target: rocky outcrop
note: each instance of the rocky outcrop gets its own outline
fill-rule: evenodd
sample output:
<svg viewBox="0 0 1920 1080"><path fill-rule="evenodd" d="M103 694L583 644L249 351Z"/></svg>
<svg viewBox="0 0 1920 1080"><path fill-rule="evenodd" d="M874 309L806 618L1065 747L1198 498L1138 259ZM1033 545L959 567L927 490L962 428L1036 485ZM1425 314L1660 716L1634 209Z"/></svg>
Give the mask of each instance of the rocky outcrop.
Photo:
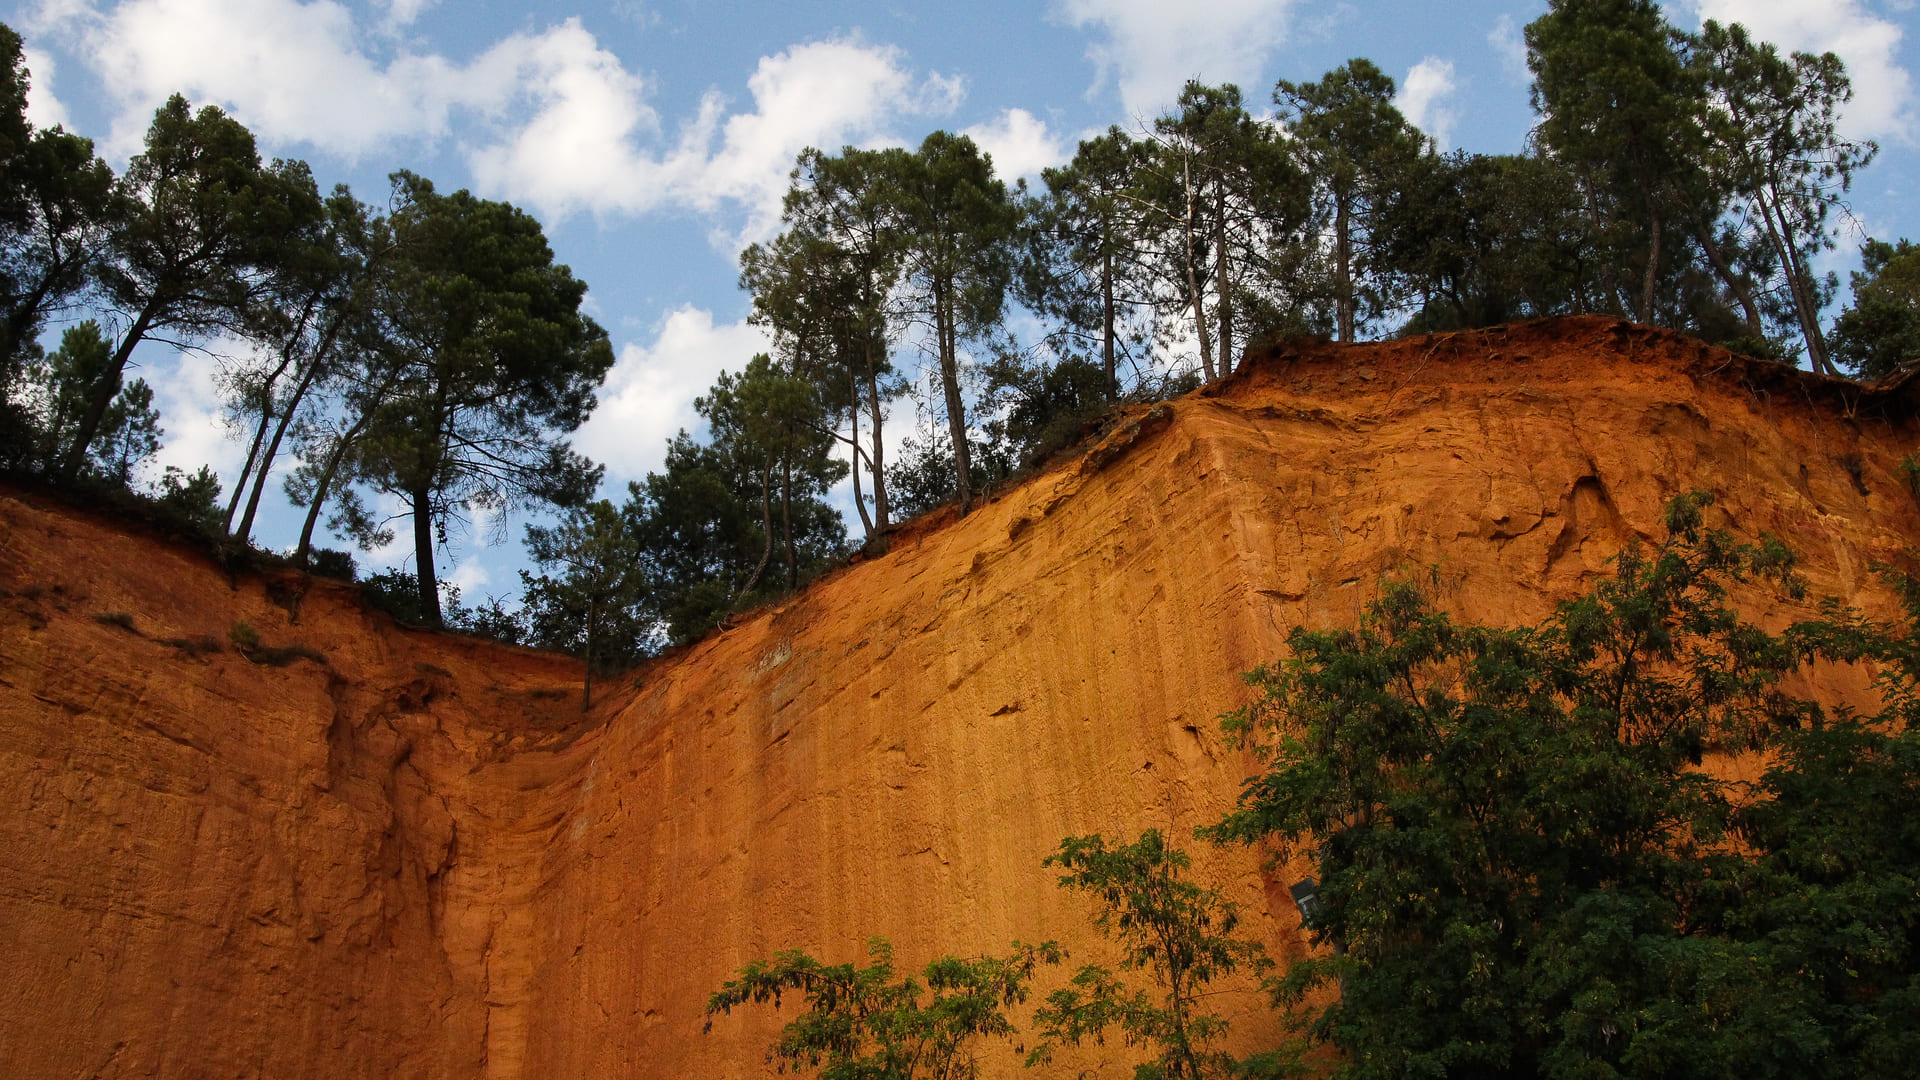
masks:
<svg viewBox="0 0 1920 1080"><path fill-rule="evenodd" d="M1351 622L1388 572L1432 573L1463 618L1532 621L1589 583L1624 542L1655 535L1663 501L1688 487L1715 491L1715 521L1747 536L1771 531L1799 552L1814 593L1890 610L1870 568L1920 541L1915 495L1899 466L1919 437L1909 392L1822 379L1606 319L1576 319L1354 347L1301 343L1251 357L1232 378L1175 402L1136 411L1086 454L994 497L967 519L914 522L889 550L613 684L589 714L578 711L579 668L568 660L396 627L343 586L289 575L233 577L194 553L23 493L0 493L0 949L0 1043L11 1075L26 1077L759 1077L776 1015L740 1012L700 1034L705 996L744 961L789 946L856 960L869 934L892 938L904 963L1053 937L1084 960L1103 956L1080 899L1057 890L1039 862L1065 835L1158 827L1182 836L1229 806L1250 763L1221 744L1215 718L1244 700L1238 673L1278 654L1288 627ZM1300 949L1283 867L1263 872L1261 853L1193 847L1197 875L1228 890L1277 952ZM1276 1031L1249 994L1237 1011L1236 1037L1251 1045ZM1813 680L1829 699L1861 699L1863 674L1841 669ZM1754 616L1775 625L1806 610L1757 592L1742 597ZM1126 1047L1090 1048L1075 1067L1132 1061ZM243 653L232 642L244 621L262 644Z"/></svg>

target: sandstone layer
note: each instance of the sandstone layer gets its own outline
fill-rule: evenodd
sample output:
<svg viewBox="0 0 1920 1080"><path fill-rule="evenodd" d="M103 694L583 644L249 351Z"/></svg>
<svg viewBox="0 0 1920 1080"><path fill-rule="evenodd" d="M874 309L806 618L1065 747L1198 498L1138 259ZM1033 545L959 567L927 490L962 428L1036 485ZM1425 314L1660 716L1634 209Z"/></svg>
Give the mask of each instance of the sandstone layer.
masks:
<svg viewBox="0 0 1920 1080"><path fill-rule="evenodd" d="M1221 744L1216 717L1245 700L1239 673L1279 654L1288 627L1350 623L1387 573L1438 570L1446 605L1465 619L1532 621L1589 584L1626 541L1655 537L1664 500L1689 487L1714 491L1713 521L1747 537L1770 531L1798 552L1813 593L1892 610L1870 567L1920 543L1916 497L1899 465L1917 444L1912 393L1818 378L1606 319L1577 319L1355 347L1305 344L1250 357L1233 377L1179 401L1138 409L1092 450L993 498L965 519L914 522L890 549L610 685L591 713L578 710L579 667L566 659L402 628L364 608L353 588L292 575L229 575L200 554L39 497L0 491L0 953L0 1058L17 1077L759 1077L778 1015L739 1012L701 1034L705 996L744 961L795 946L831 961L861 959L869 934L891 938L903 963L1057 937L1082 961L1110 956L1040 862L1065 835L1162 829L1182 838L1229 807L1251 763ZM1190 845L1198 878L1227 890L1276 954L1302 949L1283 868L1262 872L1262 853ZM1097 1066L1128 1076L1134 1052L1114 1044L1062 1059L1061 1076ZM244 621L268 647L302 646L282 667L252 662L229 644ZM1273 1038L1276 1023L1247 996L1232 1007L1241 1046ZM1813 682L1828 699L1862 699L1865 673L1839 669ZM1773 626L1811 609L1752 591L1748 611ZM989 1048L991 1072L1012 1075L1012 1053Z"/></svg>

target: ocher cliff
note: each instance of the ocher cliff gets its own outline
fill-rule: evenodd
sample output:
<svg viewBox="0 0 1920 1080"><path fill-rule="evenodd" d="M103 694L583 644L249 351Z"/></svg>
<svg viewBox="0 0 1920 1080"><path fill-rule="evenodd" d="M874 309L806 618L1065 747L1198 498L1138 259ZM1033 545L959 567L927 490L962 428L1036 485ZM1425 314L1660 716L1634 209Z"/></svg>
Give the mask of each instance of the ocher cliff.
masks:
<svg viewBox="0 0 1920 1080"><path fill-rule="evenodd" d="M891 549L609 687L590 715L577 711L578 667L563 659L397 628L342 586L289 575L232 579L202 557L26 495L0 493L0 1020L0 1061L17 1077L660 1077L761 1075L773 1013L737 1014L700 1034L704 997L746 959L798 945L830 960L859 959L868 934L890 936L905 963L1057 936L1082 960L1102 956L1079 899L1057 890L1039 861L1066 834L1164 828L1181 837L1231 803L1249 763L1221 745L1215 717L1243 700L1237 673L1277 654L1288 626L1351 622L1384 572L1440 566L1446 607L1472 620L1531 621L1583 587L1628 538L1653 536L1664 499L1691 486L1718 494L1710 519L1745 535L1774 532L1798 551L1814 591L1888 610L1868 565L1920 542L1920 513L1898 462L1920 442L1910 394L1816 378L1608 320L1580 319L1350 348L1320 345L1251 358L1232 379L1168 405L1139 410L1094 450L994 499L965 520L910 525ZM1282 871L1262 876L1260 854L1192 845L1198 877L1227 887L1277 953L1300 948ZM303 645L323 656L276 667L208 647L244 620L271 646ZM1272 1037L1276 1024L1248 1001L1236 1010L1243 1044ZM1829 671L1819 693L1859 699L1862 673ZM1775 626L1800 611L1753 593L1748 610ZM1077 1065L1134 1060L1115 1046L1089 1050Z"/></svg>

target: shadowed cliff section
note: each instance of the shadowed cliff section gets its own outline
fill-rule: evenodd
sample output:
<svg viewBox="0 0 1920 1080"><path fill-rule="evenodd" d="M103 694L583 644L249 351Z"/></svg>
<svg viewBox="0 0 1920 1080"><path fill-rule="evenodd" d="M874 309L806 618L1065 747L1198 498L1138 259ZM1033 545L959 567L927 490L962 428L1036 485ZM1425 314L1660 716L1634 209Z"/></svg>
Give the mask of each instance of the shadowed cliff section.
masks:
<svg viewBox="0 0 1920 1080"><path fill-rule="evenodd" d="M230 579L202 557L70 511L0 492L0 947L15 963L0 991L0 1038L17 1076L508 1077L761 1076L774 1014L737 1014L699 1035L705 996L745 960L791 946L837 961L859 957L868 934L892 937L903 964L1050 937L1095 960L1083 902L1056 889L1039 863L1063 835L1159 827L1181 837L1231 804L1248 764L1220 743L1215 717L1244 700L1237 673L1276 655L1289 626L1350 623L1385 572L1438 570L1444 605L1469 620L1528 622L1585 586L1627 539L1654 535L1664 500L1694 486L1717 493L1709 520L1745 535L1774 532L1798 552L1814 589L1884 611L1890 602L1868 570L1920 541L1920 513L1898 462L1920 442L1910 391L1821 379L1610 319L1573 319L1361 346L1293 344L1250 358L1233 377L1173 403L1136 409L1098 445L956 520L919 521L891 549L614 684L591 715L577 712L578 666L564 659L397 628L340 586L287 575ZM1199 878L1225 886L1277 952L1299 949L1285 868L1263 875L1258 853L1191 846ZM242 620L268 645L312 650L276 668L222 646ZM1245 1045L1274 1037L1276 1025L1247 999L1234 1030ZM1061 1071L1134 1060L1116 1045L1061 1062ZM1756 595L1750 613L1772 624L1804 612ZM1861 694L1858 674L1837 672L1818 690L1837 699Z"/></svg>

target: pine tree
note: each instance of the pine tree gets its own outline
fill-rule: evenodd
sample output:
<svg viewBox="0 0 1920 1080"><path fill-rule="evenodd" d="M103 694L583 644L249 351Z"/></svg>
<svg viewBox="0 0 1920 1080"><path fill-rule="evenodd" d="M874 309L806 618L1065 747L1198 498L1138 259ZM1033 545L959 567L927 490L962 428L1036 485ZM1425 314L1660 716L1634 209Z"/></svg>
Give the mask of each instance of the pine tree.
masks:
<svg viewBox="0 0 1920 1080"><path fill-rule="evenodd" d="M1709 19L1692 43L1710 98L1706 129L1713 138L1714 159L1733 194L1749 205L1760 245L1770 253L1815 371L1837 374L1819 322L1827 291L1811 269L1811 259L1834 245L1829 218L1850 186L1853 174L1873 159L1877 145L1840 138L1836 126L1839 108L1851 99L1851 86L1841 60L1834 54L1795 53L1784 59L1771 44L1754 41L1742 25L1723 26Z"/></svg>
<svg viewBox="0 0 1920 1080"><path fill-rule="evenodd" d="M134 157L116 187L107 259L98 268L99 283L109 303L127 325L93 389L54 472L69 479L80 472L118 391L120 377L138 344L158 333L186 341L239 327L242 315L286 241L322 212L304 166L283 162L263 166L249 130L211 105L196 112L177 94L157 111L142 152Z"/></svg>
<svg viewBox="0 0 1920 1080"><path fill-rule="evenodd" d="M606 499L567 509L554 526L530 526L525 534L528 556L544 571L537 575L522 571L525 616L534 643L545 648L556 648L582 656L585 668L581 710L590 708L594 675L637 658L647 642L638 610L645 592L639 557L639 540L622 514Z"/></svg>
<svg viewBox="0 0 1920 1080"><path fill-rule="evenodd" d="M1357 329L1384 305L1376 287L1370 289L1360 280L1371 275L1373 241L1382 205L1404 180L1405 171L1427 151L1427 140L1393 106L1395 83L1367 59L1354 59L1313 83L1277 82L1273 95L1282 125L1297 141L1315 183L1319 220L1331 231L1334 300L1339 341L1354 341Z"/></svg>
<svg viewBox="0 0 1920 1080"><path fill-rule="evenodd" d="M584 422L613 356L605 331L579 311L587 287L554 259L538 221L509 204L479 199L464 190L443 196L424 177L395 173L395 207L389 218L394 250L378 277L371 303L379 344L382 392L363 406L369 419L358 449L360 474L380 489L405 500L411 515L420 606L433 626L441 622L433 548L460 514L476 510L498 512L534 502L564 506L584 500L597 482L600 470L571 452L563 437Z"/></svg>
<svg viewBox="0 0 1920 1080"><path fill-rule="evenodd" d="M1863 378L1880 378L1891 374L1920 359L1920 247L1904 239L1892 245L1869 238L1862 246L1863 270L1852 273L1852 303L1836 319L1833 332L1833 357Z"/></svg>
<svg viewBox="0 0 1920 1080"><path fill-rule="evenodd" d="M982 339L1000 325L1013 273L1013 246L1020 214L1004 183L995 177L990 159L967 137L941 131L929 135L913 155L891 158L886 191L897 213L905 291L897 301L906 316L920 321L932 336L931 349L939 374L961 514L970 513L974 494L971 469L969 428L960 370L961 342Z"/></svg>

